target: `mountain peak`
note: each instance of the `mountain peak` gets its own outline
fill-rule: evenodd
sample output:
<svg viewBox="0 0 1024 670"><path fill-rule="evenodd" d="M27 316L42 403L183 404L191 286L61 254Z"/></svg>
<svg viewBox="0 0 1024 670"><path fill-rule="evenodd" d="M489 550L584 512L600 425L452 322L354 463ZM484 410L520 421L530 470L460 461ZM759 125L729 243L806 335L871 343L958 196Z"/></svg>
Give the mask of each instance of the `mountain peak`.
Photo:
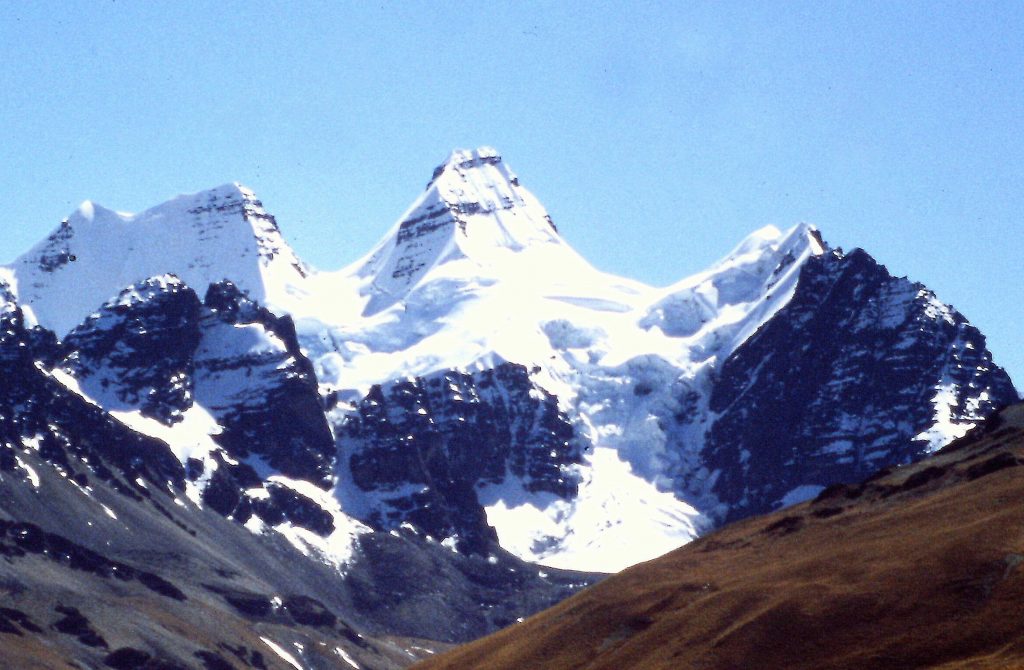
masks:
<svg viewBox="0 0 1024 670"><path fill-rule="evenodd" d="M455 263L468 264L468 269L456 273L464 279L495 278L499 267L506 268L525 251L539 248L556 249L581 261L561 239L548 213L538 200L520 184L518 179L494 148L481 147L474 150L457 149L436 169L426 189L368 256L355 265L355 274L369 281L365 292L371 295L365 314L373 314L400 300L424 280L432 270Z"/></svg>
<svg viewBox="0 0 1024 670"><path fill-rule="evenodd" d="M819 255L826 252L829 248L816 226L806 223L800 223L784 231L772 224L766 225L751 233L734 248L728 258L733 258L753 253L758 254L773 252L779 248L807 250L813 255Z"/></svg>
<svg viewBox="0 0 1024 670"><path fill-rule="evenodd" d="M238 182L229 182L216 187L188 194L180 194L139 214L111 210L90 199L85 200L61 223L73 226L79 223L88 223L119 220L123 222L128 222L157 217L168 219L174 223L184 224L187 217L167 215L174 213L199 210L212 203L220 203L219 211L224 212L230 209L240 210L262 208L262 204L251 189Z"/></svg>
<svg viewBox="0 0 1024 670"><path fill-rule="evenodd" d="M439 178L447 174L452 175L464 176L467 171L488 165L496 168L507 176L508 181L518 183L515 176L502 161L501 155L493 147L483 146L474 150L462 149L455 149L444 162L435 169L427 188L434 184Z"/></svg>
<svg viewBox="0 0 1024 670"><path fill-rule="evenodd" d="M20 302L33 305L41 324L63 335L103 302L129 286L150 277L173 273L201 292L208 285L229 277L256 299L270 304L302 294L300 287L309 272L282 237L276 221L250 189L236 182L191 194L181 195L135 215L113 211L86 200L47 237L8 267Z"/></svg>
<svg viewBox="0 0 1024 670"><path fill-rule="evenodd" d="M179 225L186 225L198 219L203 219L208 223L213 223L215 219L232 219L239 215L244 218L257 211L262 215L267 215L261 203L252 190L237 182L230 182L211 188L193 193L178 195L137 215L126 215L135 220L159 219Z"/></svg>
<svg viewBox="0 0 1024 670"><path fill-rule="evenodd" d="M520 186L518 178L494 148L484 146L473 150L455 149L445 161L435 169L426 190L427 194L435 192L440 202L448 206L456 216L495 211L531 204L541 207L524 188ZM553 224L544 212L545 219L552 229ZM466 225L460 225L460 231L466 233Z"/></svg>
<svg viewBox="0 0 1024 670"><path fill-rule="evenodd" d="M74 227L82 224L87 225L109 221L125 220L133 215L111 210L91 200L85 200L80 203L78 207L61 222L62 228Z"/></svg>
<svg viewBox="0 0 1024 670"><path fill-rule="evenodd" d="M79 217L88 220L92 220L95 215L95 204L90 200L85 200L80 204L75 213Z"/></svg>
<svg viewBox="0 0 1024 670"><path fill-rule="evenodd" d="M435 169L424 195L430 196L433 192L442 205L447 206L457 218L479 213L488 213L531 206L544 209L530 193L520 186L518 178L494 148L484 146L473 150L455 149L445 161ZM545 229L554 227L548 215L544 212ZM460 232L466 233L466 225L464 221L459 227Z"/></svg>
<svg viewBox="0 0 1024 670"><path fill-rule="evenodd" d="M235 200L252 203L256 203L260 202L253 190L240 182L236 181L231 181L215 187L191 194L183 194L174 199L193 200L197 201L214 199Z"/></svg>

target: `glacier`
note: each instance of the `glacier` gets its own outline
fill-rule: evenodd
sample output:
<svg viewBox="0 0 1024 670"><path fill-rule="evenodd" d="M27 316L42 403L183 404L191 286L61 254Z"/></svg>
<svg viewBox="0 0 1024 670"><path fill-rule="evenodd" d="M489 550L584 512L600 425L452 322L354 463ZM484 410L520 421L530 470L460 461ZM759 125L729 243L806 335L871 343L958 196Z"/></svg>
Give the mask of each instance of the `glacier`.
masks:
<svg viewBox="0 0 1024 670"><path fill-rule="evenodd" d="M386 490L368 490L351 470L356 447L344 436L370 393L384 385L434 379L456 370L472 377L511 363L529 372L521 388L541 404L550 395L581 446L579 454L557 464L571 491L537 485L509 472L472 483L471 493L502 548L521 558L555 567L611 572L665 553L729 518L732 510L757 508L743 483L722 487L750 469L752 453L714 427L735 424L734 403L713 401L727 364L762 341L779 315L790 312L804 273L848 265L844 252L829 248L816 227L802 223L782 231L770 225L755 231L709 269L667 287L655 287L597 270L564 241L547 212L493 148L454 151L435 172L423 192L366 256L337 271L316 270L300 260L254 193L238 183L176 198L134 216L85 202L47 238L0 272L29 318L65 339L84 323L100 328L103 310L145 299L139 287L185 285L200 293L226 279L273 315L290 319L302 354L310 362L337 452L329 478L306 493L332 514L346 538L365 529L362 525L387 499L400 506L424 489L416 482ZM111 395L112 384L65 368L62 378L139 432L168 441L183 464L190 458L211 461L224 409L259 401L260 382L237 379L229 386L200 377L180 421L162 422L140 415L141 405ZM1010 391L982 379L964 396L949 388L970 388L946 368L941 371L928 400L932 417L909 436L933 449L957 438ZM890 309L871 320L871 327L897 329L919 314L953 324L951 312L931 295L901 288L886 299ZM217 326L252 333L248 339L204 331L203 342L228 342L241 349L217 355L257 359L270 350L287 367L288 351L271 329L239 322ZM778 504L791 503L830 482L813 472L770 498ZM284 474L253 456L252 466L285 487L301 488L295 473ZM766 355L746 367L745 389L757 386ZM964 328L958 347L984 350L984 342ZM191 484L190 497L198 501L212 465ZM467 394L448 389L445 402L456 407ZM347 552L333 545L323 551L342 559ZM456 547L456 535L432 538ZM876 281L905 285L886 273ZM422 407L426 422L434 423L433 410ZM281 528L297 547L303 541ZM395 528L405 520L388 516Z"/></svg>

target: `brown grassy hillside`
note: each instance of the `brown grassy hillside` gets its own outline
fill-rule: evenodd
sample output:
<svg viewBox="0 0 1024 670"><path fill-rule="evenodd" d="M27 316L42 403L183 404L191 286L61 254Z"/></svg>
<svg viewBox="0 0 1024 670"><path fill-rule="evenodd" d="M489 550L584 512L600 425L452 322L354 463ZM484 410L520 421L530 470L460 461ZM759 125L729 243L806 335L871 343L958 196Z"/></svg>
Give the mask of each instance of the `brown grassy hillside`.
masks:
<svg viewBox="0 0 1024 670"><path fill-rule="evenodd" d="M828 489L816 501L733 525L653 561L633 567L520 624L415 666L421 670L458 669L715 669L1024 668L1024 466L1024 405L1005 410L1001 417L925 461L877 476L862 484Z"/></svg>

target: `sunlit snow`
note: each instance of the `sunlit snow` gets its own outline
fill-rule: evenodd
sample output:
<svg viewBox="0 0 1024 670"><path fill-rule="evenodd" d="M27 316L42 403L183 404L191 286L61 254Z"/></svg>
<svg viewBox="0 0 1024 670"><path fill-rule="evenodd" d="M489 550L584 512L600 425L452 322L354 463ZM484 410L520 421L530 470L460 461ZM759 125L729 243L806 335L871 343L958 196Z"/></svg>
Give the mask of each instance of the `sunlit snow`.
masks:
<svg viewBox="0 0 1024 670"><path fill-rule="evenodd" d="M304 668L295 657L278 644L266 637L260 636L260 640L264 642L274 653L287 663L298 670L304 670Z"/></svg>
<svg viewBox="0 0 1024 670"><path fill-rule="evenodd" d="M454 152L420 196L368 254L345 269L318 273L297 259L254 194L235 184L175 199L137 215L125 215L87 202L47 239L0 273L40 322L62 335L128 284L172 272L199 293L225 275L276 314L293 316L302 348L313 363L322 392L338 399L329 417L336 427L373 384L450 369L479 370L507 361L527 366L533 382L554 395L592 449L580 466L581 490L573 502L529 492L513 476L478 490L503 547L524 558L560 567L611 571L667 551L693 538L706 522L696 509L710 511L717 502L708 495L714 475L698 467L704 433L715 418L706 406L715 368L791 299L802 267L810 257L828 252L813 227L802 224L783 231L769 225L756 231L710 269L667 287L657 288L597 271L562 240L542 205L527 191L493 149ZM301 549L342 563L357 527L343 519L365 515L372 500L356 494L343 462L332 495L310 492L339 522L338 537L322 538L285 524L275 529ZM214 420L197 404L170 430L127 410L114 416L140 431L168 441L178 458L203 457L213 450ZM917 439L939 446L970 427L955 419L956 389L939 386L934 399L936 424ZM282 343L255 329L224 334L224 340L245 350L279 349ZM205 385L229 404L244 394L244 379L224 379ZM687 422L670 436L659 419L687 412ZM930 301L928 314L949 321L952 314L939 301ZM782 497L780 505L810 494L803 486ZM686 502L677 497L680 473L687 473Z"/></svg>

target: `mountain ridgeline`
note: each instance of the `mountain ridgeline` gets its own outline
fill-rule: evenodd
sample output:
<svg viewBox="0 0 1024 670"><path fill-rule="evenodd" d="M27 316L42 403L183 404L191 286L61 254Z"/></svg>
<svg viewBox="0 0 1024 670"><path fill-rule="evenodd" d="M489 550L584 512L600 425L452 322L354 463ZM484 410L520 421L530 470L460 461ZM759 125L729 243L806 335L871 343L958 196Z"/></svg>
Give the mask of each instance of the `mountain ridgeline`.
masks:
<svg viewBox="0 0 1024 670"><path fill-rule="evenodd" d="M1024 508L1017 504L1024 477L1024 406L1017 403L920 463L880 471L861 482L829 487L811 501L779 512L740 521L657 559L624 571L525 622L417 665L417 670L564 670L647 670L764 668L851 670L870 669L1016 670L1024 665L1024 621L1017 615L1024 592L1024 543L1019 530L1024 520Z"/></svg>
<svg viewBox="0 0 1024 670"><path fill-rule="evenodd" d="M924 286L892 275L865 252L831 249L813 226L758 230L707 271L660 289L598 271L570 248L545 211L494 150L453 152L400 220L366 256L338 272L311 269L289 248L277 222L250 190L235 184L181 197L132 216L86 202L48 237L0 272L0 527L12 540L0 575L19 595L7 618L29 654L51 647L53 658L103 660L123 648L186 667L271 667L294 660L310 667L351 659L355 667L401 667L440 644L471 640L554 603L596 578L674 549L716 526L810 499L827 487L935 452L1019 396L1004 371L994 363L981 333ZM84 561L146 575L131 591L139 598L194 600L223 621L203 636L171 632L154 616L119 622L109 568L70 593L31 575L43 555L29 549L73 538L76 548L47 569L73 572ZM19 623L50 618L57 608L75 607L105 645Z"/></svg>

